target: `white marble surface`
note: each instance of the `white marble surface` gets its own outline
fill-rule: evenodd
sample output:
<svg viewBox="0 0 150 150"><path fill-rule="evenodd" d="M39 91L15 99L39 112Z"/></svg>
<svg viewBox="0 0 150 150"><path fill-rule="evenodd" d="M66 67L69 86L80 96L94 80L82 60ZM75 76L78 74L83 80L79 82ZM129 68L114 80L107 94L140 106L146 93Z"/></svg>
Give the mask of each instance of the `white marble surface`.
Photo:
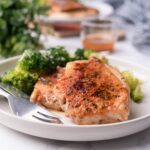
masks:
<svg viewBox="0 0 150 150"><path fill-rule="evenodd" d="M24 134L18 132L7 128L0 124L0 150L35 150L86 150L149 150L150 148L150 128L146 130L136 134L126 137L118 139L106 141L86 142L69 142L57 141L45 139L43 139L31 136ZM117 52L108 54L111 55L115 57L127 60L150 67L150 57L142 55L128 42L121 42L116 45L116 51ZM80 47L81 45L79 41L79 39L66 39L62 41L61 41L60 45L67 45L68 49L70 49L73 47ZM55 41L51 41L48 45L54 46L58 43ZM34 131L34 126L33 129Z"/></svg>
<svg viewBox="0 0 150 150"><path fill-rule="evenodd" d="M68 142L51 140L47 139L43 139L31 136L24 134L18 132L7 128L1 125L0 126L0 149L3 150L149 150L150 148L150 129L148 129L142 132L126 137L118 139L106 141L85 142Z"/></svg>

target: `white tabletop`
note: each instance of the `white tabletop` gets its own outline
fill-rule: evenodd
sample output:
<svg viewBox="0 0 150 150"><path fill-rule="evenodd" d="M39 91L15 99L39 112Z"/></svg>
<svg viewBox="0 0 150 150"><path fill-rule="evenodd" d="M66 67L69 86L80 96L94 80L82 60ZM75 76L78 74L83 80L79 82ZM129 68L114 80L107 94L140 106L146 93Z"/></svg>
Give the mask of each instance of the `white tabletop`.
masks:
<svg viewBox="0 0 150 150"><path fill-rule="evenodd" d="M67 142L50 140L46 139L42 139L37 137L30 136L7 128L0 124L0 150L35 150L87 150L138 150L149 150L150 148L150 128L146 130L136 134L126 137L118 139L106 141L86 142ZM115 57L127 60L150 67L150 59L149 61L150 56L145 56L140 53L128 42L119 42L116 46L116 51L113 53L109 54L105 53L106 54ZM60 41L60 45L66 45L70 52L73 47L80 47L81 45L78 38L70 39L54 39L45 44L48 46L49 43L49 45L54 46ZM34 126L33 129L34 131Z"/></svg>

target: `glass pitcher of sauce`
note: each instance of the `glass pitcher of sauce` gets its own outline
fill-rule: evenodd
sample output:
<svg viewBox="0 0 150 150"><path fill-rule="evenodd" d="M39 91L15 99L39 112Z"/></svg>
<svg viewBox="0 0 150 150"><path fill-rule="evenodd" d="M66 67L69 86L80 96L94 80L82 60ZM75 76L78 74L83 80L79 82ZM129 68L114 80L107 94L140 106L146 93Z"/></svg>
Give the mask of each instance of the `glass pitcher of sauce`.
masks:
<svg viewBox="0 0 150 150"><path fill-rule="evenodd" d="M116 31L114 25L114 23L110 20L95 20L93 21L84 21L81 26L81 38L83 46L85 49L89 49L97 51L110 51L114 50L114 46L116 41L117 36Z"/></svg>

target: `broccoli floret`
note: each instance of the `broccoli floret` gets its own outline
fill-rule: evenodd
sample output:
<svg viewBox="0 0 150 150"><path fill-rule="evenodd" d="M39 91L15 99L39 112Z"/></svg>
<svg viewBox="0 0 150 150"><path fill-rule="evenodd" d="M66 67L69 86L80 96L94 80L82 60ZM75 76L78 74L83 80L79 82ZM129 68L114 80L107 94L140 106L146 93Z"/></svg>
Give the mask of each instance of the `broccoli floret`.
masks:
<svg viewBox="0 0 150 150"><path fill-rule="evenodd" d="M131 72L127 71L123 71L125 72L122 72L122 75L129 86L130 90L130 95L133 101L138 102L143 98L143 94L141 88L141 82L138 78L134 77L134 76Z"/></svg>
<svg viewBox="0 0 150 150"><path fill-rule="evenodd" d="M64 47L59 46L57 47L48 49L47 51L47 55L46 55L49 61L49 67L53 70L55 70L57 66L62 66L63 68L66 64L66 63L70 61L70 56L68 52L66 51Z"/></svg>
<svg viewBox="0 0 150 150"><path fill-rule="evenodd" d="M140 102L143 97L143 93L140 86L138 85L133 91L131 94L132 99L136 102Z"/></svg>
<svg viewBox="0 0 150 150"><path fill-rule="evenodd" d="M81 49L77 49L75 52L73 59L74 60L87 60L90 56L92 52L91 50Z"/></svg>
<svg viewBox="0 0 150 150"><path fill-rule="evenodd" d="M36 82L37 81L39 76L38 75L37 73L30 73L24 70L23 70L16 68L12 70L3 75L2 79L1 79L3 83L9 84L26 93L27 94L31 94L32 91Z"/></svg>
<svg viewBox="0 0 150 150"><path fill-rule="evenodd" d="M140 80L134 77L132 73L128 71L124 71L123 73L122 71L122 74L129 86L131 91L133 91L137 86L140 82Z"/></svg>
<svg viewBox="0 0 150 150"><path fill-rule="evenodd" d="M26 50L23 54L20 60L18 61L17 66L18 67L23 70L27 70L26 71L39 73L39 74L46 71L48 68L48 61L44 55L43 55L39 52L31 50Z"/></svg>

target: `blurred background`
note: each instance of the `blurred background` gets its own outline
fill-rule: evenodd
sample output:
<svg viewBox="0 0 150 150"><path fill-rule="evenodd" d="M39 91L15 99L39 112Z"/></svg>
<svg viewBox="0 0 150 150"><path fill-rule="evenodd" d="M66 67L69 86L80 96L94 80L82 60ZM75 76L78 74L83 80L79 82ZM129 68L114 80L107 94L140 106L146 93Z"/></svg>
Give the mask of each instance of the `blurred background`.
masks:
<svg viewBox="0 0 150 150"><path fill-rule="evenodd" d="M94 51L100 52L106 55L112 55L115 57L120 57L143 64L143 59L149 67L150 65L149 61L150 47L150 3L146 0L12 0L0 0L0 54L1 59L10 57L22 54L25 49L41 50L60 45L64 47L71 52L77 48L91 49Z"/></svg>

